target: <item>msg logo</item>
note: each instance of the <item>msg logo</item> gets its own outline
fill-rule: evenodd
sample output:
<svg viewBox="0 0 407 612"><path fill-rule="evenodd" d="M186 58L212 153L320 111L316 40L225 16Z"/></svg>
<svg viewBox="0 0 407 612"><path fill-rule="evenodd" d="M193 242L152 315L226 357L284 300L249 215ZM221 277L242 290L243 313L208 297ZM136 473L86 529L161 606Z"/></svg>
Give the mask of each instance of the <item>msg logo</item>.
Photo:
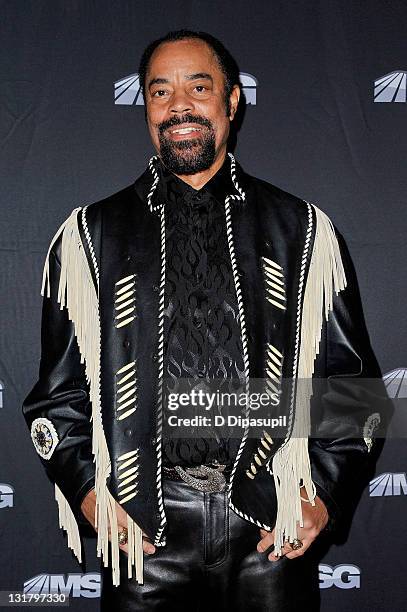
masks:
<svg viewBox="0 0 407 612"><path fill-rule="evenodd" d="M319 573L320 589L330 588L333 586L342 589L360 588L360 569L354 565L338 565L334 567L329 565L321 564L319 566Z"/></svg>
<svg viewBox="0 0 407 612"><path fill-rule="evenodd" d="M100 584L101 578L100 573L95 573L77 574L74 573L65 575L59 574L40 574L24 582L23 593L48 594L64 594L68 597L76 597L95 598L100 597Z"/></svg>
<svg viewBox="0 0 407 612"><path fill-rule="evenodd" d="M0 483L0 508L13 507L14 489L9 485L4 483Z"/></svg>

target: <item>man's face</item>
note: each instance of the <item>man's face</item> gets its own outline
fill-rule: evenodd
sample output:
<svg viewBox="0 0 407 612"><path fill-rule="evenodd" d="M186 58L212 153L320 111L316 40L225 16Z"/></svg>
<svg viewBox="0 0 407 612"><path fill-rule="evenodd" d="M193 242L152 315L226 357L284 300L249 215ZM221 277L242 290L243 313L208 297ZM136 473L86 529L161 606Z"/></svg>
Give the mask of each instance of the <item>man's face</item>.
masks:
<svg viewBox="0 0 407 612"><path fill-rule="evenodd" d="M236 111L240 93L239 86L235 86L230 97L230 115L227 115L225 95L225 79L213 51L204 41L192 39L173 42L166 42L159 46L152 55L146 76L145 89L147 123L153 143L165 166L177 175L193 174L209 169L218 158L226 153L226 145L232 120Z"/></svg>

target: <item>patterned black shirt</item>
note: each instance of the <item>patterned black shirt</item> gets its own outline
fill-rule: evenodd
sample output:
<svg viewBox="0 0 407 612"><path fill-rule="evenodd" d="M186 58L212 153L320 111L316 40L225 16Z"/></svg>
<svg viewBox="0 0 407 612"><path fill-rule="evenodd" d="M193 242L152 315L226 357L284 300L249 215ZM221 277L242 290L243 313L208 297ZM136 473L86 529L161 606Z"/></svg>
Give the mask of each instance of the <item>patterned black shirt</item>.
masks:
<svg viewBox="0 0 407 612"><path fill-rule="evenodd" d="M164 316L164 393L178 391L178 378L189 379L195 389L204 381L217 380L217 390L229 392L236 389L243 380L244 372L243 353L238 309L227 238L224 201L227 194L234 191L230 173L230 160L227 155L224 164L202 189L196 190L170 172L159 161L158 168L160 177L158 197L165 199L166 245L166 274ZM188 466L217 461L231 466L241 442L237 437L228 437L227 430L213 426L211 436L200 437L198 429L191 429L187 437L179 438L169 434L169 426L165 415L163 430L163 464ZM222 414L218 407L212 414ZM164 406L164 415L170 414Z"/></svg>

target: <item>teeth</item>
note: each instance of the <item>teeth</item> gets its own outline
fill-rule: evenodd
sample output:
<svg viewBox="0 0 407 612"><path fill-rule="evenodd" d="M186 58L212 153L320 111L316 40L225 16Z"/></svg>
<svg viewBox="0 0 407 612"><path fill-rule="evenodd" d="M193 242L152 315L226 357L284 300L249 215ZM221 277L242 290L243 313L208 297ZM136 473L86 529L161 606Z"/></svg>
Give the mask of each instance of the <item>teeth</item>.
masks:
<svg viewBox="0 0 407 612"><path fill-rule="evenodd" d="M172 133L176 133L185 134L189 133L193 131L202 131L198 128L179 128L181 129L176 129L172 131Z"/></svg>

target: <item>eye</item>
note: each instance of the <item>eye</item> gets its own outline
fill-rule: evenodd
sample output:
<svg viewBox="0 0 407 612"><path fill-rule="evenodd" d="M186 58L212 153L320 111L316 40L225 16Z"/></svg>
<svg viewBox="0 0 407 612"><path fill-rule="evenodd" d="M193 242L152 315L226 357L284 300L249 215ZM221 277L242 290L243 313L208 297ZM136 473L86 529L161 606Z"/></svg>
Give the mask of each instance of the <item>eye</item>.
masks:
<svg viewBox="0 0 407 612"><path fill-rule="evenodd" d="M154 97L162 97L161 93L162 94L165 95L166 91L167 90L158 90L151 95ZM158 94L160 95L157 95Z"/></svg>
<svg viewBox="0 0 407 612"><path fill-rule="evenodd" d="M198 93L202 93L203 91L207 89L205 86L202 85L198 85L194 88L199 91L198 92Z"/></svg>

